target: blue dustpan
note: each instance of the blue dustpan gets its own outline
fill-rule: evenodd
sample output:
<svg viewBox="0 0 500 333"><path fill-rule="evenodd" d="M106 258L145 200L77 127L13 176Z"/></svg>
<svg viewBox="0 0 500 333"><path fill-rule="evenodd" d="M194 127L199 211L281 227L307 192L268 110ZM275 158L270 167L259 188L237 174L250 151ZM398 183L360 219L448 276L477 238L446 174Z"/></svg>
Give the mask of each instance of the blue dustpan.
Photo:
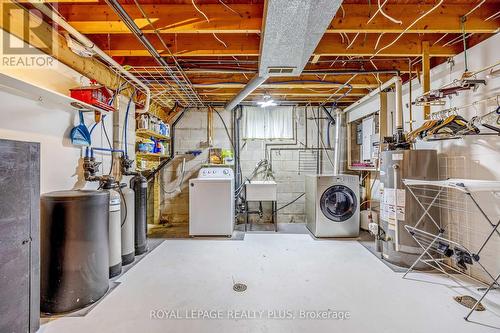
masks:
<svg viewBox="0 0 500 333"><path fill-rule="evenodd" d="M91 135L86 126L84 122L83 113L82 111L79 111L79 115L80 123L72 129L70 133L70 137L72 144L76 145L89 146L91 145Z"/></svg>

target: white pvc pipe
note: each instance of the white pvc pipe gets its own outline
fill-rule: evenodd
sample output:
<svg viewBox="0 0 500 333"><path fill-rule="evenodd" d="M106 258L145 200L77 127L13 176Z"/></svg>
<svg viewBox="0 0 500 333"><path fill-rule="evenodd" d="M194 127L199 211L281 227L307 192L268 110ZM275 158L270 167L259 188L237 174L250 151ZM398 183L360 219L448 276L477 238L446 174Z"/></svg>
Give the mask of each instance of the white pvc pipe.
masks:
<svg viewBox="0 0 500 333"><path fill-rule="evenodd" d="M333 169L334 167L333 173L335 176L339 175L340 171L341 155L341 148L340 141L342 125L342 114L343 114L342 110L338 109L336 110L335 125L335 135L334 152Z"/></svg>
<svg viewBox="0 0 500 333"><path fill-rule="evenodd" d="M230 111L233 109L248 96L262 84L267 80L267 77L262 77L257 75L252 78L242 90L230 101L226 104L225 109L226 111Z"/></svg>
<svg viewBox="0 0 500 333"><path fill-rule="evenodd" d="M148 111L150 106L151 92L149 88L135 76L126 70L113 59L98 47L90 40L74 28L59 15L52 10L52 9L37 1L31 0L29 1L35 8L39 10L64 29L71 35L77 39L83 46L93 51L112 66L118 70L128 78L134 82L146 92L146 101L143 110L136 110L140 113L144 113Z"/></svg>
<svg viewBox="0 0 500 333"><path fill-rule="evenodd" d="M395 99L396 97L395 106L395 111L396 127L396 131L402 130L403 128L403 112L402 91L402 81L400 77L397 77L397 79L395 83Z"/></svg>

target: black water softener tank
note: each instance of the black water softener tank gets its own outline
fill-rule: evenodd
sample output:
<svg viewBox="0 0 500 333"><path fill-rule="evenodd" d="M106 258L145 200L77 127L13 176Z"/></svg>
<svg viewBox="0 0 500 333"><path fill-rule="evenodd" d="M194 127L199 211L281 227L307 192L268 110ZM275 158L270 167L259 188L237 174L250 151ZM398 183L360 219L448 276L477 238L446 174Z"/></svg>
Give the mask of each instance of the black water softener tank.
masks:
<svg viewBox="0 0 500 333"><path fill-rule="evenodd" d="M47 313L58 313L71 311L79 309L99 300L109 289L108 268L109 264L108 243L109 193L104 191L82 190L52 192L42 195L41 202L41 311Z"/></svg>
<svg viewBox="0 0 500 333"><path fill-rule="evenodd" d="M147 189L148 181L144 176L140 175L135 175L130 181L130 188L134 190L135 194L135 254L140 255L148 251L147 242Z"/></svg>

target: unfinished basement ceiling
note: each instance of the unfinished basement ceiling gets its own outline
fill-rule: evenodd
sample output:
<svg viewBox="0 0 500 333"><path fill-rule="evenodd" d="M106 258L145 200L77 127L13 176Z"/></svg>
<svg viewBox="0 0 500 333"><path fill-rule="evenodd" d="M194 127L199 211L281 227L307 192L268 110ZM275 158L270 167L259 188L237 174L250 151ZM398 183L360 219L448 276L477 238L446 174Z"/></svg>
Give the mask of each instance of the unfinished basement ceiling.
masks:
<svg viewBox="0 0 500 333"><path fill-rule="evenodd" d="M394 73L350 73L361 70L399 70L404 80L421 72L422 42L428 42L432 67L463 51L462 33L465 28L465 46L471 47L498 31L500 20L498 13L498 2L494 0L478 1L455 0L442 2L422 0L386 1L383 10L394 22L378 12L377 1L345 0L342 4L299 77L273 77L247 97L246 101L259 100L266 93L281 101L322 103L335 100L348 90L342 85L348 82L352 87L350 93L337 101L341 105L348 106L391 77ZM169 63L174 64L166 45L204 103L226 103L258 73L263 21L264 1L238 0L194 0L196 8L190 0L140 0L136 2L129 0L120 3L157 50ZM58 10L65 19L123 65L130 66L136 74L161 83L162 70L144 47L104 2L99 0L95 2L75 3L58 3ZM348 71L342 75L327 73L333 71ZM467 14L465 25L461 25L461 17ZM153 32L157 28L163 42ZM148 24L148 18L153 25Z"/></svg>

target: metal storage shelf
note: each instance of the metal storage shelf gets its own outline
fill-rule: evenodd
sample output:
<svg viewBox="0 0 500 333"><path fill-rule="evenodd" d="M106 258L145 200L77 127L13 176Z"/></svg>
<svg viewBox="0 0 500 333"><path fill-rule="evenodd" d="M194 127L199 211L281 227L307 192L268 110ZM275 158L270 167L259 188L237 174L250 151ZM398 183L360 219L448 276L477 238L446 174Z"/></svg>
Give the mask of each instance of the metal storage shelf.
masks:
<svg viewBox="0 0 500 333"><path fill-rule="evenodd" d="M0 89L9 92L13 91L18 95L34 100L42 104L49 103L57 105L64 109L69 109L86 112L95 112L93 111L109 113L108 111L91 105L55 91L49 90L2 73L0 73Z"/></svg>
<svg viewBox="0 0 500 333"><path fill-rule="evenodd" d="M145 129L137 129L136 132L136 136L144 137L146 138L153 137L162 140L170 140L170 137L155 132L151 130Z"/></svg>

